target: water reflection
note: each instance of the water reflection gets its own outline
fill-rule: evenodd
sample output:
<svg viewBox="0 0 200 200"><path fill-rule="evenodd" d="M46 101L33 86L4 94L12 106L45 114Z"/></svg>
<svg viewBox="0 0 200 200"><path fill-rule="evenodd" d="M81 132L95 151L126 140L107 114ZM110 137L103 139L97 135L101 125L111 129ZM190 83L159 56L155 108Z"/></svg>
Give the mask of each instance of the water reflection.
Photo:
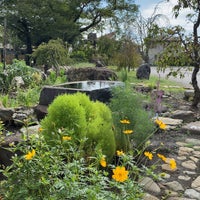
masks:
<svg viewBox="0 0 200 200"><path fill-rule="evenodd" d="M90 91L100 89L104 89L109 88L115 86L123 86L124 84L123 82L117 81L80 81L78 82L71 82L59 85L59 87L62 87L70 89L70 88L84 90Z"/></svg>

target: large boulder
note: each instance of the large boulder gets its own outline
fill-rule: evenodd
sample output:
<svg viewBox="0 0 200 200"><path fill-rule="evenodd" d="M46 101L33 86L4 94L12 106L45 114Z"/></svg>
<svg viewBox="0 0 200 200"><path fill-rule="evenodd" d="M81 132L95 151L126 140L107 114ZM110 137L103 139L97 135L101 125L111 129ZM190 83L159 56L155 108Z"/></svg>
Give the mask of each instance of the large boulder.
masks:
<svg viewBox="0 0 200 200"><path fill-rule="evenodd" d="M97 68L91 67L88 67L84 68L70 68L66 73L68 82L78 81L93 80L117 80L118 78L115 72L109 69L102 67L95 67Z"/></svg>
<svg viewBox="0 0 200 200"><path fill-rule="evenodd" d="M136 75L137 79L149 79L151 71L150 65L148 64L142 64L137 70Z"/></svg>

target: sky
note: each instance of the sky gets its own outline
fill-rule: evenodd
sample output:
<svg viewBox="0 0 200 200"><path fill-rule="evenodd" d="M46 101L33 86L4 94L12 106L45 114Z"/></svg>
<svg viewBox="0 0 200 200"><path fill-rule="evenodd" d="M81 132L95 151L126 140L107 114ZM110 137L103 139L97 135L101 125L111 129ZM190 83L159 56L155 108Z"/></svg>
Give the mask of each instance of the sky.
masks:
<svg viewBox="0 0 200 200"><path fill-rule="evenodd" d="M163 14L167 16L169 20L170 21L165 21L159 22L164 25L168 25L168 24L173 26L178 25L180 25L185 28L186 32L192 32L192 23L189 23L189 21L187 21L185 17L188 12L189 14L189 10L187 9L186 9L180 13L180 15L176 20L175 17L173 15L172 10L173 6L177 3L177 0L170 0L170 2L164 2L160 0L135 0L135 3L140 6L139 9L142 14L142 16L146 18L151 17L151 16L153 13L155 6L158 5L157 15L158 14ZM160 2L162 3L159 3Z"/></svg>

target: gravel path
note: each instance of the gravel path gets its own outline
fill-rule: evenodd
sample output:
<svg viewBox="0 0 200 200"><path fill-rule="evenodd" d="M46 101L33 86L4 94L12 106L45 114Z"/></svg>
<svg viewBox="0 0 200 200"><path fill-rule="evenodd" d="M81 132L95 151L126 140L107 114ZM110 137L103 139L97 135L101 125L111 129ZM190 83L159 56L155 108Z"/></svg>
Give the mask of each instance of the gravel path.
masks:
<svg viewBox="0 0 200 200"><path fill-rule="evenodd" d="M184 77L180 78L179 76L175 77L171 76L168 78L168 80L176 81L179 84L183 85L183 86L188 88L192 88L191 82L192 72L192 68L188 68L186 67L181 69L181 73L184 74ZM165 72L159 72L158 74L157 69L157 67L151 67L151 75L154 75L159 77L160 76L162 78L167 79L167 73L168 75L170 71L170 68L166 68ZM200 84L200 71L197 76L198 83ZM173 67L174 71L175 70L179 69L177 67Z"/></svg>

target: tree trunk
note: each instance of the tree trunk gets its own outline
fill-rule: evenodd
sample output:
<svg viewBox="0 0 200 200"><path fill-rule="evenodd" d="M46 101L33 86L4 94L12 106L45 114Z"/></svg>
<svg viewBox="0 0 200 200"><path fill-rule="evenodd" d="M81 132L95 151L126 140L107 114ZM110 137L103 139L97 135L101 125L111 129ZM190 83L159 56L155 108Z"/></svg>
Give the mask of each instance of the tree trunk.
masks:
<svg viewBox="0 0 200 200"><path fill-rule="evenodd" d="M195 66L192 74L192 85L194 89L194 97L192 105L192 107L197 108L200 101L200 89L198 85L197 79L197 75L199 71L199 66Z"/></svg>
<svg viewBox="0 0 200 200"><path fill-rule="evenodd" d="M24 37L26 37L26 51L25 60L27 65L30 65L30 56L32 53L32 41L30 32L28 22L27 23L26 19L23 19L19 22L22 24L24 32Z"/></svg>

